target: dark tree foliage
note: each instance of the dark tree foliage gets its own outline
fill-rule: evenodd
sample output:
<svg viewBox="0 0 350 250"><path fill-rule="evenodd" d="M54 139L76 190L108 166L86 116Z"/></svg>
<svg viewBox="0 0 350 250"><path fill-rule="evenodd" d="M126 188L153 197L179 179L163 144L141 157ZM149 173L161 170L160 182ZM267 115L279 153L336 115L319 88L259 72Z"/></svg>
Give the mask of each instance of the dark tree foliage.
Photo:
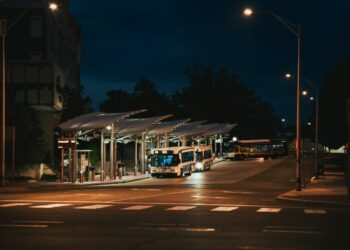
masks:
<svg viewBox="0 0 350 250"><path fill-rule="evenodd" d="M335 66L335 67L326 77L325 82L321 90L320 97L320 131L321 143L331 148L338 148L346 143L347 139L346 105L347 101L350 97L350 77L349 73L350 67L350 58Z"/></svg>
<svg viewBox="0 0 350 250"><path fill-rule="evenodd" d="M242 138L270 138L274 137L276 130L279 126L279 121L274 117L272 105L261 101L254 92L244 85L237 74L232 74L228 69L223 68L216 71L210 66L193 66L186 72L190 82L190 86L182 91L174 95L172 101L177 108L177 116L184 117L191 117L195 120L206 120L209 122L222 122L239 123L234 132Z"/></svg>
<svg viewBox="0 0 350 250"><path fill-rule="evenodd" d="M71 88L67 85L66 84L63 90L63 107L61 119L61 122L63 122L70 119L80 115L88 113L93 111L93 109L91 105L92 102L90 97L82 97L84 90L83 86L77 89L73 88Z"/></svg>
<svg viewBox="0 0 350 250"><path fill-rule="evenodd" d="M134 90L132 94L122 90L112 90L107 93L107 99L100 104L100 110L106 112L119 112L135 110L142 109L147 109L147 112L143 113L142 112L142 116L149 116L162 115L168 113L170 109L169 104L167 97L163 94L161 94L157 91L154 83L144 78L140 78L139 82L135 84Z"/></svg>
<svg viewBox="0 0 350 250"><path fill-rule="evenodd" d="M36 112L27 104L16 103L12 103L8 105L8 110L12 110L8 113L8 121L11 121L11 126L15 126L16 140L16 150L15 154L16 164L16 168L17 170L24 167L29 164L33 164L45 161L47 151L47 147L44 143L43 136L44 133L40 123L36 116ZM7 156L7 160L11 159L11 154L12 150L10 145L8 145Z"/></svg>
<svg viewBox="0 0 350 250"><path fill-rule="evenodd" d="M273 110L270 104L263 102L256 96L254 92L245 86L237 74L232 74L228 69L223 68L216 71L210 66L193 66L186 71L190 83L188 87L176 92L168 98L165 95L158 92L153 82L143 78L135 85L133 93L130 94L122 90L115 90L107 92L107 99L100 106L101 111L108 112L119 112L138 109L148 109L147 113L141 116L150 115L174 114L176 118L192 118L192 120L205 120L209 122L234 123L239 123L234 133L241 138L273 138L280 125L279 120L274 117Z"/></svg>
<svg viewBox="0 0 350 250"><path fill-rule="evenodd" d="M134 110L133 104L131 99L131 95L127 92L123 90L112 90L107 92L107 99L100 104L100 110L104 112L114 113Z"/></svg>

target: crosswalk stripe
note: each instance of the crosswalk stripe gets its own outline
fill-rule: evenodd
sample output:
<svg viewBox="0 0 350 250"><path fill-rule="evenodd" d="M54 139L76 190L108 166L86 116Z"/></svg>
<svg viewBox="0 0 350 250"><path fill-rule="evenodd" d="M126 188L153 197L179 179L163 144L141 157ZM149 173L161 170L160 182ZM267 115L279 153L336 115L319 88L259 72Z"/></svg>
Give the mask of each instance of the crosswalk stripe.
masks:
<svg viewBox="0 0 350 250"><path fill-rule="evenodd" d="M304 213L307 214L325 214L327 213L326 210L318 210L308 209L304 209Z"/></svg>
<svg viewBox="0 0 350 250"><path fill-rule="evenodd" d="M176 207L172 207L165 210L178 211L183 211L192 209L196 207L197 206L174 206Z"/></svg>
<svg viewBox="0 0 350 250"><path fill-rule="evenodd" d="M277 213L281 211L281 208L261 208L259 209L255 212L270 213Z"/></svg>
<svg viewBox="0 0 350 250"><path fill-rule="evenodd" d="M153 207L152 205L134 205L136 206L131 206L124 208L121 209L123 210L143 210Z"/></svg>
<svg viewBox="0 0 350 250"><path fill-rule="evenodd" d="M73 204L69 204L63 203L65 204L61 203L63 204L59 203L55 203L57 204L40 205L36 206L31 206L31 208L47 208L45 209L54 208L67 206L71 206Z"/></svg>
<svg viewBox="0 0 350 250"><path fill-rule="evenodd" d="M238 207L216 207L216 208L209 210L211 211L224 212L228 212L238 209Z"/></svg>
<svg viewBox="0 0 350 250"><path fill-rule="evenodd" d="M0 205L0 207L7 207L22 206L30 205L33 203L7 203L9 204L4 204Z"/></svg>
<svg viewBox="0 0 350 250"><path fill-rule="evenodd" d="M100 209L112 206L113 205L99 204L95 204L97 205L92 205L79 207L75 207L75 209L82 209L91 210Z"/></svg>

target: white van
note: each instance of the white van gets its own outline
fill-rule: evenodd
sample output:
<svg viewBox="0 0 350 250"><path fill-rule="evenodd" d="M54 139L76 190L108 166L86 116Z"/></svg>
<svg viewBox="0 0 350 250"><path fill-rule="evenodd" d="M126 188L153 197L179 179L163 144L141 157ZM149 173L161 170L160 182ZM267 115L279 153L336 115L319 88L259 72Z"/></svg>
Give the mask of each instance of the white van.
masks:
<svg viewBox="0 0 350 250"><path fill-rule="evenodd" d="M178 176L191 175L191 173L195 171L195 147L170 147L168 148L159 148L151 149L150 160L151 160L150 165L151 176L156 177L169 175Z"/></svg>

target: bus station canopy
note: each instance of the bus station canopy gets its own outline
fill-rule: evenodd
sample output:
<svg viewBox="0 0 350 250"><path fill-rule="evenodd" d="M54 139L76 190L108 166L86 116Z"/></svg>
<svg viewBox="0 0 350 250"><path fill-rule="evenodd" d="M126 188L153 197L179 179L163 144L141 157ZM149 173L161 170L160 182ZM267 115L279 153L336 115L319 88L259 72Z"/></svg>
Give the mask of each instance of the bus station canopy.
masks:
<svg viewBox="0 0 350 250"><path fill-rule="evenodd" d="M128 138L136 136L141 136L143 132L147 136L169 135L172 137L200 136L207 137L216 135L229 133L237 124L225 124L219 123L203 124L207 121L203 121L187 122L191 119L185 119L162 122L161 121L173 116L171 115L166 115L147 118L127 118L129 117L143 112L147 110L140 110L117 113L94 112L89 114L79 116L62 123L59 127L65 132L77 133L78 134L90 133L91 131L100 130L108 134L112 129L108 126L114 125L114 132L117 138Z"/></svg>
<svg viewBox="0 0 350 250"><path fill-rule="evenodd" d="M62 123L59 126L63 131L70 132L84 131L91 130L102 129L111 124L133 115L147 111L144 109L142 110L131 111L119 113L111 113L95 112L84 115L79 116Z"/></svg>
<svg viewBox="0 0 350 250"><path fill-rule="evenodd" d="M212 136L222 134L226 134L230 132L237 124L217 124L217 125L210 128L204 133L203 132L202 136Z"/></svg>
<svg viewBox="0 0 350 250"><path fill-rule="evenodd" d="M185 126L185 124L191 119L181 119L183 120L178 120L165 122L161 122L156 124L154 124L153 128L147 132L148 137L149 136L153 136L169 134L177 128L181 126Z"/></svg>
<svg viewBox="0 0 350 250"><path fill-rule="evenodd" d="M148 118L125 119L114 124L114 129L117 135L124 136L129 135L127 136L139 135L144 132L146 132L151 129L162 120L163 120L172 116L173 115L163 115L165 116L160 116Z"/></svg>

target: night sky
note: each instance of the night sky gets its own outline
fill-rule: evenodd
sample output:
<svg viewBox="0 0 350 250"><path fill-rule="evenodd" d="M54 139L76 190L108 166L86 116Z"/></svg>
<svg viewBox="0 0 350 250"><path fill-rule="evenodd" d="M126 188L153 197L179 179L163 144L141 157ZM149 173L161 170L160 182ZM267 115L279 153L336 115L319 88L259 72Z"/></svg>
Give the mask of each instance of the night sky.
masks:
<svg viewBox="0 0 350 250"><path fill-rule="evenodd" d="M284 80L283 75L287 72L296 72L296 38L284 26L271 16L259 14L248 18L242 15L243 8L247 6L257 9L274 12L301 26L302 32L302 74L309 79L322 83L326 74L340 61L350 56L350 0L313 0L309 1L293 0L246 1L234 0L170 0L137 0L132 1L110 0L106 1L86 0L71 0L71 8L83 28L84 39L83 53L81 65L82 83L85 88L85 94L91 97L96 108L103 101L108 90L122 88L130 91L141 76L145 77L156 83L157 88L162 92L169 94L188 85L188 81L184 73L185 69L194 64L211 64L216 68L224 66L239 74L244 83L252 89L264 100L273 104L277 117L285 117L290 125L295 122L295 80ZM305 123L310 115L312 104L304 100L302 104L302 116Z"/></svg>

